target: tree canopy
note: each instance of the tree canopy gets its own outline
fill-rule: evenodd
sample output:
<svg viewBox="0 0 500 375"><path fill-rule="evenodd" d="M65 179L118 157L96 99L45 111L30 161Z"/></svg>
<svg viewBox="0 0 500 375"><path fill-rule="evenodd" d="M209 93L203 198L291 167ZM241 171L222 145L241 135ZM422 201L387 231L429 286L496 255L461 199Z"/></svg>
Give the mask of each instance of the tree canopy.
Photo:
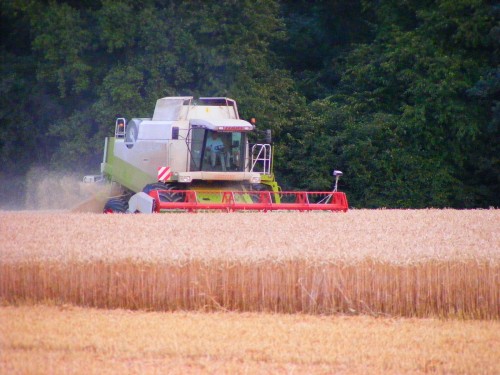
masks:
<svg viewBox="0 0 500 375"><path fill-rule="evenodd" d="M46 164L54 168L68 168L94 171L99 163L104 136L111 135L116 114L132 117L150 117L157 99L168 95L227 96L237 99L242 118L257 117L259 128L271 128L274 134L275 166L280 183L287 189L330 189L332 168L344 170L342 185L354 207L484 207L500 205L500 71L499 67L500 7L487 0L325 1L277 1L273 0L163 1L102 0L98 1L0 0L1 11L0 158L2 174L26 173L32 165Z"/></svg>

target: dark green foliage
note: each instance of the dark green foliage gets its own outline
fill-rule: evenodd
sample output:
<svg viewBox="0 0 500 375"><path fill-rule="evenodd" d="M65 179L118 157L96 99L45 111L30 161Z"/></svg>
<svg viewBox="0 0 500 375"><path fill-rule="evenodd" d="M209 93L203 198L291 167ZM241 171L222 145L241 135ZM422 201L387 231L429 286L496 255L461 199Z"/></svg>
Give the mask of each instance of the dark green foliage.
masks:
<svg viewBox="0 0 500 375"><path fill-rule="evenodd" d="M0 86L0 159L3 174L24 173L35 163L49 164L54 168L80 169L93 174L98 168L104 137L112 133L115 116L150 117L157 98L177 95L228 96L237 100L243 118L257 117L259 129L272 128L275 145L275 168L281 183L287 189L330 189L333 168L344 170L341 186L355 207L481 207L500 206L500 131L499 8L486 0L341 1L337 0L280 2L275 0L246 1L148 1L116 0L88 1L0 0L0 72L2 76Z"/></svg>
<svg viewBox="0 0 500 375"><path fill-rule="evenodd" d="M342 72L339 82L330 87L330 96L322 102L320 112L314 105L310 106L309 113L298 118L297 127L290 139L290 150L300 149L305 151L291 151L287 156L290 165L301 174L287 173L291 186L303 186L302 176L311 175L310 185L323 188L326 183L316 176L315 165L342 167L346 173L345 187L353 204L360 207L474 207L500 204L499 132L498 123L498 40L494 38L498 28L498 18L494 7L483 1L443 1L438 2L406 1L366 2L365 8L374 22L373 40L367 32L365 43L348 45L349 52L334 56L331 65ZM303 156L294 161L295 154Z"/></svg>

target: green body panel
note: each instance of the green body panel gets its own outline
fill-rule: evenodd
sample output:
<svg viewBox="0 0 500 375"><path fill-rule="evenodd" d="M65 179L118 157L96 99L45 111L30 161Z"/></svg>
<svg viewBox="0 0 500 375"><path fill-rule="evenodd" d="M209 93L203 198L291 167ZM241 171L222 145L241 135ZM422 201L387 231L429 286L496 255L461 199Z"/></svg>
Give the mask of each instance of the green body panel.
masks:
<svg viewBox="0 0 500 375"><path fill-rule="evenodd" d="M114 146L115 138L111 136L108 140L108 146L106 158L104 165L103 173L112 181L115 181L127 189L135 193L142 191L145 185L152 183L157 182L155 178L137 168L114 156Z"/></svg>
<svg viewBox="0 0 500 375"><path fill-rule="evenodd" d="M191 190L198 191L197 194L198 201L202 202L213 203L221 203L222 201L222 195L218 193L220 191L218 190L217 189L217 194L211 193L209 192L211 191L199 191L196 190L198 189L188 189ZM252 199L250 195L246 194L242 195L238 195L234 198L237 202L246 203L251 203Z"/></svg>
<svg viewBox="0 0 500 375"><path fill-rule="evenodd" d="M281 190L276 180L275 179L274 174L270 174L272 175L262 175L261 178L261 184L269 186L271 191L277 192Z"/></svg>

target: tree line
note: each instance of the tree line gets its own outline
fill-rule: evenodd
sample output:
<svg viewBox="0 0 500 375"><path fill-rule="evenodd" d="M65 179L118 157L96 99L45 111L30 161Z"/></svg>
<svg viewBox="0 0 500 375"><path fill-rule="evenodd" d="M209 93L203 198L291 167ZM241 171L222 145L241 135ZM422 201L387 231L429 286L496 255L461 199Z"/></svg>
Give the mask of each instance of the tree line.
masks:
<svg viewBox="0 0 500 375"><path fill-rule="evenodd" d="M0 74L0 159L2 176L26 173L31 166L43 164L55 168L95 172L101 157L104 137L112 134L115 116L150 117L157 99L166 96L227 96L237 100L242 118L256 117L258 129L272 128L275 148L275 171L283 189L330 189L332 182L331 172L334 167L345 172L341 185L354 207L477 207L500 206L500 70L499 66L500 8L495 2L483 0L381 0L325 1L228 0L208 1L114 0L0 0Z"/></svg>

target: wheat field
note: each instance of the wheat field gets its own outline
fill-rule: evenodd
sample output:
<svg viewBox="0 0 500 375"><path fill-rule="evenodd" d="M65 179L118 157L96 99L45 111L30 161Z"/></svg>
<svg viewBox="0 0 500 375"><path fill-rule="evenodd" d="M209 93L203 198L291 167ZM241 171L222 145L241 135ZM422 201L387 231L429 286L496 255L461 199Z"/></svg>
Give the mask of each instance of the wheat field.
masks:
<svg viewBox="0 0 500 375"><path fill-rule="evenodd" d="M500 210L352 210L347 213L217 213L142 215L107 215L58 212L0 212L0 299L7 304L48 302L92 307L154 310L243 311L324 314L367 314L375 316L438 317L477 319L499 319L500 312Z"/></svg>
<svg viewBox="0 0 500 375"><path fill-rule="evenodd" d="M243 313L153 312L83 308L68 305L52 306L43 305L27 306L0 306L0 374L180 374L350 374L498 374L500 370L499 356L500 320L477 320L394 318L377 318L366 316Z"/></svg>

